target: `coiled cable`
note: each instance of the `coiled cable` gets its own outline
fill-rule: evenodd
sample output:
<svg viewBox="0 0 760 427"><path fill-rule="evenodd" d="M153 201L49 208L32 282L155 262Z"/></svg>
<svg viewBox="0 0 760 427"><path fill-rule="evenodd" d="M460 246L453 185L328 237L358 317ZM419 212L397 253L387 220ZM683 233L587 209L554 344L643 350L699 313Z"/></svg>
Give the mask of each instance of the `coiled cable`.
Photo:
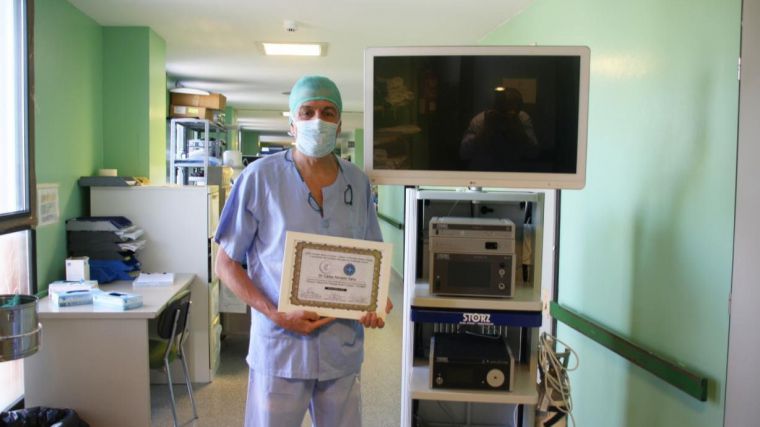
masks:
<svg viewBox="0 0 760 427"><path fill-rule="evenodd" d="M570 381L567 373L578 368L579 364L579 359L576 352L562 341L550 334L542 332L539 338L539 366L541 374L541 380L539 394L539 411L546 412L550 410L567 414L573 426L575 426L575 421L572 412L572 402ZM570 368L569 363L574 356L575 364ZM557 348L557 343L564 347L561 351Z"/></svg>

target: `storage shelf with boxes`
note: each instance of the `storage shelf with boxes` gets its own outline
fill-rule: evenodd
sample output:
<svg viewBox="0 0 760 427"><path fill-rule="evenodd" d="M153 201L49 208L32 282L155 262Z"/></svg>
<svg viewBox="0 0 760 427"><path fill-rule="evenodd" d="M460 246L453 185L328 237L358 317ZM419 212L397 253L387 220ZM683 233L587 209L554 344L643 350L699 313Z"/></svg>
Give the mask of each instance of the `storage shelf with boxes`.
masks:
<svg viewBox="0 0 760 427"><path fill-rule="evenodd" d="M224 109L226 105L226 97L222 94L216 93L212 93L208 95L201 95L177 93L172 93L171 98L169 112L169 117L174 118L193 118L209 120L220 123L224 121Z"/></svg>

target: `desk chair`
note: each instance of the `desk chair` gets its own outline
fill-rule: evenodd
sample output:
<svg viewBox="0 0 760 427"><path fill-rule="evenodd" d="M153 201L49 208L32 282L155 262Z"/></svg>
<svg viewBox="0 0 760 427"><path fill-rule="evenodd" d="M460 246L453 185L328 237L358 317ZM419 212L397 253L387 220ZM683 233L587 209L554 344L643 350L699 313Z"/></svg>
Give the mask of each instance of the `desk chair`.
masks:
<svg viewBox="0 0 760 427"><path fill-rule="evenodd" d="M170 396L172 413L175 427L179 426L177 418L176 407L170 363L179 357L184 372L185 380L193 411L193 420L198 418L184 350L184 346L187 336L187 321L191 303L189 289L179 293L160 314L157 320L157 334L160 339L151 339L149 345L150 369L163 369L167 376Z"/></svg>

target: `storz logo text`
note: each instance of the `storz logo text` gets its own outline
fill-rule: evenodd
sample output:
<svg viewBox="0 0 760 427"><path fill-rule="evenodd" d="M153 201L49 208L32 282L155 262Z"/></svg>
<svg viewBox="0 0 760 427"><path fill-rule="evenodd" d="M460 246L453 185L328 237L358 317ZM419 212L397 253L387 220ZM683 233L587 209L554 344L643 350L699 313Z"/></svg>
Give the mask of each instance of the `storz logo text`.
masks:
<svg viewBox="0 0 760 427"><path fill-rule="evenodd" d="M491 323L490 317L491 315L487 313L463 313L462 323L487 324Z"/></svg>

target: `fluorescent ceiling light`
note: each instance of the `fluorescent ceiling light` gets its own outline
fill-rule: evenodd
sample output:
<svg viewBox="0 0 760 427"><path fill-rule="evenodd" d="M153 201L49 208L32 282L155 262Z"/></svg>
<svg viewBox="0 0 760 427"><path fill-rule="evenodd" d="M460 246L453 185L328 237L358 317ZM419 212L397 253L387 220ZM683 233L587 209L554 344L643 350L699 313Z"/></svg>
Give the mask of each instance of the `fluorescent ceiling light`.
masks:
<svg viewBox="0 0 760 427"><path fill-rule="evenodd" d="M179 88L174 88L170 89L170 92L173 93L187 94L196 95L210 95L210 92L200 89L181 87Z"/></svg>
<svg viewBox="0 0 760 427"><path fill-rule="evenodd" d="M184 82L180 81L176 81L175 86L169 89L170 94L171 93L187 94L194 95L210 95L210 92L205 90L200 89L186 86Z"/></svg>
<svg viewBox="0 0 760 427"><path fill-rule="evenodd" d="M270 143L290 145L294 144L293 137L284 135L259 135L259 142L266 143Z"/></svg>
<svg viewBox="0 0 760 427"><path fill-rule="evenodd" d="M323 56L323 43L281 43L261 42L266 55L291 56Z"/></svg>
<svg viewBox="0 0 760 427"><path fill-rule="evenodd" d="M283 111L282 114L283 117L288 117L290 116L290 112L288 111Z"/></svg>

